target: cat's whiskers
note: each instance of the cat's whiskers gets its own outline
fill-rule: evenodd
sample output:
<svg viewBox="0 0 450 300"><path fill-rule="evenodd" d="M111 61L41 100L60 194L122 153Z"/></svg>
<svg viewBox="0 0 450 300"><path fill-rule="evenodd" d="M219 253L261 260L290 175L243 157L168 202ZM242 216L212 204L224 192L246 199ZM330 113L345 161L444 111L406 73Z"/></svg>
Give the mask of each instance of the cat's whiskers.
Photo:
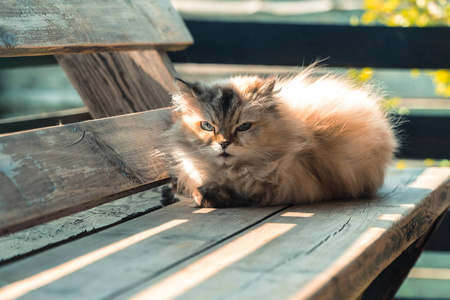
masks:
<svg viewBox="0 0 450 300"><path fill-rule="evenodd" d="M269 153L265 151L254 150L250 150L250 152L260 160L264 160L262 161L267 162L271 161L270 153Z"/></svg>

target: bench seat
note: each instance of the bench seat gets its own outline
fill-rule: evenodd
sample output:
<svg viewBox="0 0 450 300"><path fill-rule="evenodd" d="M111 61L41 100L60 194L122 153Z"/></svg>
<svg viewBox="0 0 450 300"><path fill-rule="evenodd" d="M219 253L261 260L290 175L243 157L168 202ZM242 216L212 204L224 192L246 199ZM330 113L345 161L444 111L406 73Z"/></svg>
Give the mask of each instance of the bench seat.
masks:
<svg viewBox="0 0 450 300"><path fill-rule="evenodd" d="M30 256L8 262L0 268L0 298L43 299L80 298L91 299L215 299L354 299L361 296L378 275L406 250L426 236L450 206L449 187L450 168L419 168L399 170L392 168L383 187L375 198L351 200L347 199L307 205L251 208L209 209L195 208L193 202L180 202Z"/></svg>

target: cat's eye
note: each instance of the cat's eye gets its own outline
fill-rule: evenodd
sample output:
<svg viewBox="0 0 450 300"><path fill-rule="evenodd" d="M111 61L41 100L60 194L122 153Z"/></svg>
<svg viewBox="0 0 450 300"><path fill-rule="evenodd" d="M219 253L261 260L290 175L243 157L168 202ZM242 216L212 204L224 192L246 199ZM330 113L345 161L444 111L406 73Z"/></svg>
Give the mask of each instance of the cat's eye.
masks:
<svg viewBox="0 0 450 300"><path fill-rule="evenodd" d="M213 131L214 129L214 128L210 123L206 121L202 121L200 124L200 126L203 130L208 131Z"/></svg>
<svg viewBox="0 0 450 300"><path fill-rule="evenodd" d="M237 126L237 130L240 131L246 131L250 129L252 125L252 123L248 122L241 124L238 128Z"/></svg>

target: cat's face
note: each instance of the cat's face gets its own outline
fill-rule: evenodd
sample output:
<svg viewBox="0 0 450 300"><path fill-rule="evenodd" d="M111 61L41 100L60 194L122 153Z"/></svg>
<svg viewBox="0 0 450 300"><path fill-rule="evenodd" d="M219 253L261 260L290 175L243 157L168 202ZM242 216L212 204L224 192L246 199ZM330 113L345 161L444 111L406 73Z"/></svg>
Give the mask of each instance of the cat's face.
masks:
<svg viewBox="0 0 450 300"><path fill-rule="evenodd" d="M180 133L179 144L187 153L191 153L201 159L218 166L229 166L237 164L255 164L266 163L277 155L280 149L281 138L284 128L279 116L278 105L274 90L275 82L274 78L263 80L257 77L238 77L222 83L209 85L209 86L196 83L187 83L183 81L178 81L179 92L173 96L175 111L179 113L178 125Z"/></svg>

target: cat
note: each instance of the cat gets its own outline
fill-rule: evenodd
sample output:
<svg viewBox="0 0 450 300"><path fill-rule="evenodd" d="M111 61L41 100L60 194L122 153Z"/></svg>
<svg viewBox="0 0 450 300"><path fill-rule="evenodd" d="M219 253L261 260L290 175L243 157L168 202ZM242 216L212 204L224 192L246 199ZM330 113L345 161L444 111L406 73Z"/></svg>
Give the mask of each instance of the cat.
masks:
<svg viewBox="0 0 450 300"><path fill-rule="evenodd" d="M173 94L173 124L163 137L165 142L162 151L169 157L171 174L176 180L175 190L179 197L193 197L198 206L205 207L268 206L272 205L308 203L346 197L354 198L374 194L383 183L386 167L390 164L397 146L397 141L393 127L381 106L382 97L374 88L357 84L336 75L315 76L316 67L310 67L299 73L285 78L274 76L265 79L257 76L239 76L210 83L188 82L180 79L176 80L178 91Z"/></svg>

